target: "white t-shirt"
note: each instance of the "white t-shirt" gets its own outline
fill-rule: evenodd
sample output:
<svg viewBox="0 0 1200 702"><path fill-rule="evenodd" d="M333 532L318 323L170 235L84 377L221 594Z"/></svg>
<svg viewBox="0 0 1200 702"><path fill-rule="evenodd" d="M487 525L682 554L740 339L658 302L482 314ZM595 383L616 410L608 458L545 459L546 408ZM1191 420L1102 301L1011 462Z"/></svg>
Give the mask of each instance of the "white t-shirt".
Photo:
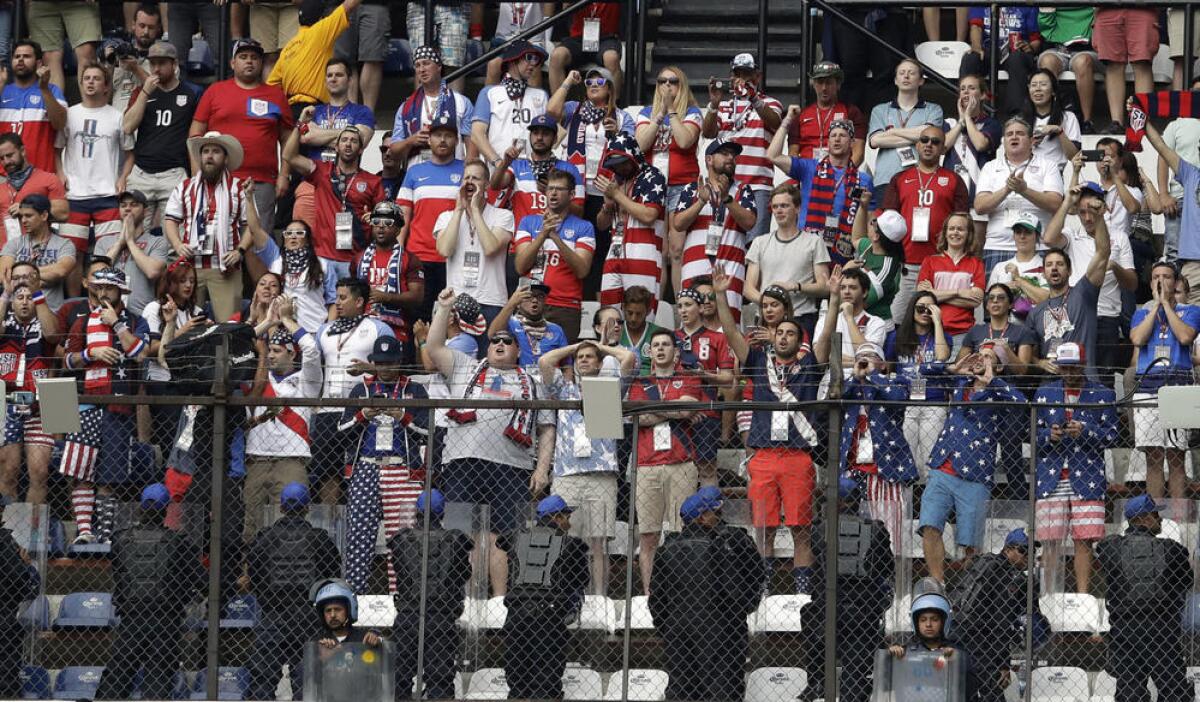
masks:
<svg viewBox="0 0 1200 702"><path fill-rule="evenodd" d="M841 354L844 373L848 375L852 371L855 351L855 345L850 336L845 318L834 308L821 315L817 325L813 344L814 348L823 337L825 326L825 316L831 312L838 315L837 320L836 331L841 334L842 344ZM859 314L856 319L857 325L862 332L865 340L883 347L888 331L888 323L879 317L869 314L864 311Z"/></svg>
<svg viewBox="0 0 1200 702"><path fill-rule="evenodd" d="M505 266L507 255L507 244L492 256L486 256L479 238L471 233L470 217L465 211L460 218L457 245L453 254L446 261L446 284L458 292L464 292L472 296L482 305L504 306L508 299ZM507 240L511 240L515 229L513 213L509 210L486 205L482 215L484 220L496 235L502 230L507 234ZM448 210L439 215L434 226L435 236L448 226L454 210ZM474 285L470 285L466 271L467 258L478 260L478 276Z"/></svg>
<svg viewBox="0 0 1200 702"><path fill-rule="evenodd" d="M1070 258L1072 271L1069 283L1074 286L1085 274L1089 263L1095 252L1095 243L1093 238L1086 233L1078 221L1069 222L1064 227L1063 234L1068 240L1066 248ZM1114 272L1107 271L1099 294L1097 313L1097 317L1118 317L1121 311L1121 300L1120 291ZM1110 231L1111 250L1110 260L1127 269L1133 269L1134 265L1132 250L1127 234Z"/></svg>
<svg viewBox="0 0 1200 702"><path fill-rule="evenodd" d="M544 19L543 6L542 2L505 2L498 5L496 32L494 36L496 40L507 40L524 29L531 27ZM549 51L550 29L541 33L530 36L529 41Z"/></svg>
<svg viewBox="0 0 1200 702"><path fill-rule="evenodd" d="M1007 285L1012 289L1014 286L1014 278L1007 270L1008 263L1014 264L1017 268L1019 277L1034 279L1039 287L1045 288L1049 287L1044 275L1043 260L1041 254L1036 254L1028 261L1024 262L1018 261L1016 257L1007 260L997 264L990 273L987 283L988 288L995 284L1000 283Z"/></svg>
<svg viewBox="0 0 1200 702"><path fill-rule="evenodd" d="M1110 232L1110 236L1115 232L1119 232L1128 238L1133 218L1125 206L1115 185L1106 190L1105 200L1107 211L1104 217ZM1138 202L1144 204L1144 197L1142 192L1139 188L1128 186L1126 187Z"/></svg>
<svg viewBox="0 0 1200 702"><path fill-rule="evenodd" d="M1059 166L1060 170L1064 167L1068 160L1062 148L1060 140L1057 136L1044 138L1034 148L1034 154L1050 162ZM1081 129L1077 118L1073 112L1064 110L1060 126L1069 141L1081 143ZM1049 125L1050 115L1036 118L1034 126L1035 134L1038 129Z"/></svg>
<svg viewBox="0 0 1200 702"><path fill-rule="evenodd" d="M1002 156L989 161L981 170L975 193L996 192L1003 188L1010 174L1023 170L1025 181L1029 189L1040 192L1064 192L1063 180L1057 165L1035 155L1026 163L1012 165ZM1038 207L1025 197L1016 193L1009 193L999 205L988 216L985 249L993 250L1016 251L1016 246L1012 234L1012 226L1021 212L1029 212L1038 217L1044 230L1054 214Z"/></svg>
<svg viewBox="0 0 1200 702"><path fill-rule="evenodd" d="M98 197L113 197L117 195L116 184L121 169L123 152L133 148L133 136L124 134L122 127L122 113L110 105L93 108L78 104L68 108L66 128L58 134L56 145L62 149L63 170L66 177L69 199L76 200Z"/></svg>
<svg viewBox="0 0 1200 702"><path fill-rule="evenodd" d="M815 280L814 267L819 264L830 264L828 248L821 237L803 229L798 236L785 242L779 239L776 231L753 239L746 257L747 264L756 264L760 271L758 286L760 291L773 284L788 282L810 283ZM794 291L790 293L795 315L810 314L818 311L819 300Z"/></svg>

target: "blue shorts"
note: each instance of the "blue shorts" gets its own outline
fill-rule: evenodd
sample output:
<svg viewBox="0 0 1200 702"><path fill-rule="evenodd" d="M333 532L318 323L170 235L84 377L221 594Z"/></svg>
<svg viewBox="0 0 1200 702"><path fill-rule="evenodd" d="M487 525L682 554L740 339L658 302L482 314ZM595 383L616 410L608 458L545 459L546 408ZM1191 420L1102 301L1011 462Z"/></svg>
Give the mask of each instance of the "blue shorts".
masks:
<svg viewBox="0 0 1200 702"><path fill-rule="evenodd" d="M985 484L968 481L940 470L930 470L927 485L922 497L919 519L919 532L930 527L942 532L951 513L955 515L955 538L957 545L967 547L978 547L982 545L982 539L990 498L990 487Z"/></svg>
<svg viewBox="0 0 1200 702"><path fill-rule="evenodd" d="M694 449L694 461L716 461L721 435L721 419L717 417L701 416L696 422L691 425L691 433Z"/></svg>
<svg viewBox="0 0 1200 702"><path fill-rule="evenodd" d="M490 509L487 530L497 534L508 533L523 525L531 502L529 483L531 472L525 469L478 459L455 459L447 462L441 472L442 491L447 502L487 505Z"/></svg>

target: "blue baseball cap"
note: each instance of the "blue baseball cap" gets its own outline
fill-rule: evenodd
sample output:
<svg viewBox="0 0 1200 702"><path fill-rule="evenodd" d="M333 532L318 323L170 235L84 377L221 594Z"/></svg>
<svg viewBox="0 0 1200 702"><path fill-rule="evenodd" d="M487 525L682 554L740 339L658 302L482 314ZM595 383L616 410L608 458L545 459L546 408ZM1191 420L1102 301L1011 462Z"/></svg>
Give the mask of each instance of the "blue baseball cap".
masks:
<svg viewBox="0 0 1200 702"><path fill-rule="evenodd" d="M436 516L440 516L444 513L445 501L443 494L439 490L433 489L427 492L422 492L418 497L416 503L416 511L423 514L428 500L429 508L431 513Z"/></svg>
<svg viewBox="0 0 1200 702"><path fill-rule="evenodd" d="M548 129L557 132L558 124L553 118L546 114L542 114L532 118L528 125L527 129L531 131L538 128Z"/></svg>
<svg viewBox="0 0 1200 702"><path fill-rule="evenodd" d="M308 505L310 501L310 494L306 485L298 482L291 482L284 487L281 493L280 504L283 509L296 509L304 507Z"/></svg>
<svg viewBox="0 0 1200 702"><path fill-rule="evenodd" d="M741 155L743 148L741 145L733 141L718 138L711 141L707 146L705 150L705 155L709 156L713 155L719 151L723 150L731 152L735 158Z"/></svg>
<svg viewBox="0 0 1200 702"><path fill-rule="evenodd" d="M155 483L145 487L141 494L140 504L143 509L153 509L158 510L165 509L171 500L170 494L164 483Z"/></svg>
<svg viewBox="0 0 1200 702"><path fill-rule="evenodd" d="M1015 546L1019 546L1028 548L1030 544L1029 538L1024 528L1014 528L1005 536L1004 547Z"/></svg>
<svg viewBox="0 0 1200 702"><path fill-rule="evenodd" d="M711 493L714 488L707 488L690 496L680 506L680 515L685 522L691 522L697 519L704 513L720 509L723 503L719 495L715 496Z"/></svg>
<svg viewBox="0 0 1200 702"><path fill-rule="evenodd" d="M451 112L443 111L434 116L429 123L429 133L441 129L447 129L457 133L458 128L456 115Z"/></svg>
<svg viewBox="0 0 1200 702"><path fill-rule="evenodd" d="M551 495L538 502L537 507L537 517L540 519L550 515L564 512L569 513L575 511L565 501L561 496L555 495Z"/></svg>
<svg viewBox="0 0 1200 702"><path fill-rule="evenodd" d="M399 340L393 337L380 337L375 340L372 352L368 356L368 361L372 363L391 364L397 364L402 362L403 358L403 351Z"/></svg>
<svg viewBox="0 0 1200 702"><path fill-rule="evenodd" d="M1128 520L1147 514L1161 512L1167 509L1167 505L1158 505L1150 495L1140 495L1126 502L1124 510L1124 516Z"/></svg>
<svg viewBox="0 0 1200 702"><path fill-rule="evenodd" d="M1087 181L1081 184L1081 194L1085 193L1089 193L1102 199L1106 196L1104 188L1099 184L1093 181Z"/></svg>
<svg viewBox="0 0 1200 702"><path fill-rule="evenodd" d="M838 498L842 500L856 499L859 495L859 484L851 478L846 476L839 477L838 492Z"/></svg>

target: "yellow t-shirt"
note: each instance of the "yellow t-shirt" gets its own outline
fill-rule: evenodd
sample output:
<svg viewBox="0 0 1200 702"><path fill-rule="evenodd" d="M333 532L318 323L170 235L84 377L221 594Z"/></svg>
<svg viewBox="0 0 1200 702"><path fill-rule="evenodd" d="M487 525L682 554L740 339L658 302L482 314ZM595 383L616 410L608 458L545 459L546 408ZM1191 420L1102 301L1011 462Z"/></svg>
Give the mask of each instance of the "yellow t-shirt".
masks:
<svg viewBox="0 0 1200 702"><path fill-rule="evenodd" d="M328 102L329 97L325 84L325 70L327 61L332 57L336 39L348 26L348 18L343 6L339 5L332 13L310 26L301 26L298 32L283 48L267 80L268 84L281 86L288 98L289 104L300 102Z"/></svg>

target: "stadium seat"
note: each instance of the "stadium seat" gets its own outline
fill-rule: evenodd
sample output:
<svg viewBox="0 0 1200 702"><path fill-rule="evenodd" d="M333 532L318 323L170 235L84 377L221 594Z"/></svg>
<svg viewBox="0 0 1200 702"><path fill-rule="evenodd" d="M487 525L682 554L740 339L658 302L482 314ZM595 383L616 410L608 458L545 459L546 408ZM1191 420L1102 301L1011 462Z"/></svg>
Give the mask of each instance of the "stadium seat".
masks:
<svg viewBox="0 0 1200 702"><path fill-rule="evenodd" d="M360 595L358 598L359 616L354 626L360 628L390 629L394 623L396 615L393 597L389 595Z"/></svg>
<svg viewBox="0 0 1200 702"><path fill-rule="evenodd" d="M950 41L928 41L915 45L915 57L921 62L943 76L950 79L957 79L962 58L970 49L970 45L964 42Z"/></svg>
<svg viewBox="0 0 1200 702"><path fill-rule="evenodd" d="M493 597L485 601L480 603L479 614L476 620L480 629L501 629L504 625L507 614L507 609L504 603L504 597Z"/></svg>
<svg viewBox="0 0 1200 702"><path fill-rule="evenodd" d="M668 678L668 674L664 670L644 669L629 669L628 701L653 702L665 699ZM619 671L610 676L606 688L604 700L620 700L622 696L623 671Z"/></svg>
<svg viewBox="0 0 1200 702"><path fill-rule="evenodd" d="M889 634L904 633L913 631L911 618L909 613L911 602L911 595L904 595L896 598L891 606L884 614L885 631Z"/></svg>
<svg viewBox="0 0 1200 702"><path fill-rule="evenodd" d="M603 700L603 685L600 673L594 669L583 667L568 666L564 672L563 679L564 700L571 701Z"/></svg>
<svg viewBox="0 0 1200 702"><path fill-rule="evenodd" d="M472 673L468 682L465 699L470 700L499 700L508 698L508 686L505 675L504 670L500 668L483 668Z"/></svg>
<svg viewBox="0 0 1200 702"><path fill-rule="evenodd" d="M747 676L744 702L789 702L798 698L807 686L807 672L801 668L783 667L767 667L753 670Z"/></svg>
<svg viewBox="0 0 1200 702"><path fill-rule="evenodd" d="M630 601L630 630L651 630L655 627L648 606L648 598L643 595L634 595ZM625 625L625 603L622 599L616 601L616 630L623 630Z"/></svg>
<svg viewBox="0 0 1200 702"><path fill-rule="evenodd" d="M1055 593L1040 596L1039 607L1044 616L1049 620L1052 631L1056 633L1074 632L1095 633L1100 631L1100 602L1091 594L1071 593Z"/></svg>
<svg viewBox="0 0 1200 702"><path fill-rule="evenodd" d="M257 624L260 613L260 608L254 595L237 595L226 604L219 622L220 629L247 629L252 628Z"/></svg>
<svg viewBox="0 0 1200 702"><path fill-rule="evenodd" d="M54 622L54 629L79 629L108 628L114 626L116 622L111 593L97 592L81 592L67 595L63 600L57 617Z"/></svg>
<svg viewBox="0 0 1200 702"><path fill-rule="evenodd" d="M247 699L250 687L250 673L248 669L237 667L220 667L218 677L218 700L242 700ZM190 699L195 700L207 700L206 681L207 674L206 669L200 669L196 674L192 687Z"/></svg>
<svg viewBox="0 0 1200 702"><path fill-rule="evenodd" d="M612 599L602 595L585 595L578 621L572 628L584 630L596 630L611 633L615 630L616 622L616 606Z"/></svg>
<svg viewBox="0 0 1200 702"><path fill-rule="evenodd" d="M52 699L74 700L94 699L98 687L105 669L101 666L74 666L61 669L56 678Z"/></svg>
<svg viewBox="0 0 1200 702"><path fill-rule="evenodd" d="M757 610L750 617L750 633L785 632L799 632L801 628L801 609L813 599L807 595L771 595L761 601Z"/></svg>
<svg viewBox="0 0 1200 702"><path fill-rule="evenodd" d="M50 629L50 601L45 595L40 595L34 599L26 601L21 604L20 613L17 618L18 621L24 629L30 629L38 631L44 631Z"/></svg>
<svg viewBox="0 0 1200 702"><path fill-rule="evenodd" d="M1086 671L1075 667L1042 667L1034 670L1032 676L1032 702L1088 702L1090 695L1088 675Z"/></svg>
<svg viewBox="0 0 1200 702"><path fill-rule="evenodd" d="M51 685L49 673L46 669L36 666L24 666L20 673L21 689L20 693L21 699L32 700L42 700L49 699L51 695Z"/></svg>
<svg viewBox="0 0 1200 702"><path fill-rule="evenodd" d="M1106 671L1100 670L1096 675L1091 688L1091 702L1112 702L1115 698L1116 685L1115 678Z"/></svg>

